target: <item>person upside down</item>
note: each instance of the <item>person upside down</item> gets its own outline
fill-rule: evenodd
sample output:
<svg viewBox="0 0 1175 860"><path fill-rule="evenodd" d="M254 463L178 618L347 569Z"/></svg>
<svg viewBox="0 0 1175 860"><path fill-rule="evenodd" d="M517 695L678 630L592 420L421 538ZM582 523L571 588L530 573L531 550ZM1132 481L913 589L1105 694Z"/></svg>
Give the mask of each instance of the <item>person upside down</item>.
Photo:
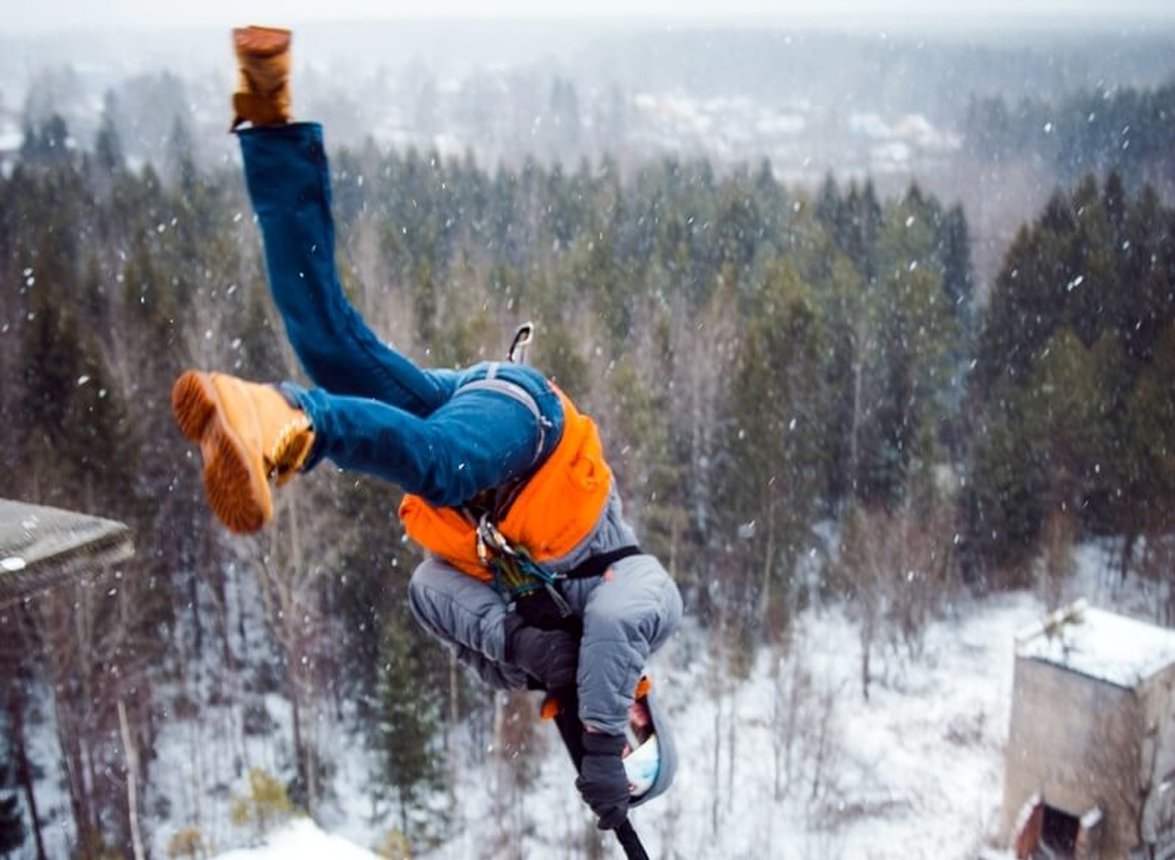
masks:
<svg viewBox="0 0 1175 860"><path fill-rule="evenodd" d="M201 449L206 500L217 518L232 532L247 534L264 528L272 516L272 491L326 459L343 469L379 476L406 491L398 512L406 533L428 553L409 579L408 600L416 620L494 688L571 691L577 701L584 753L576 786L604 829L619 827L629 809L666 791L676 771L676 755L663 712L642 673L647 660L678 628L683 611L679 590L658 560L640 550L619 498L595 423L537 370L517 362L484 362L461 369L423 369L377 337L345 298L336 269L329 172L321 124L291 121L289 88L290 30L250 27L232 31L241 79L233 104L247 187L260 226L270 290L291 344L314 387L257 384L224 374L188 369L172 386L172 412L183 434Z"/></svg>

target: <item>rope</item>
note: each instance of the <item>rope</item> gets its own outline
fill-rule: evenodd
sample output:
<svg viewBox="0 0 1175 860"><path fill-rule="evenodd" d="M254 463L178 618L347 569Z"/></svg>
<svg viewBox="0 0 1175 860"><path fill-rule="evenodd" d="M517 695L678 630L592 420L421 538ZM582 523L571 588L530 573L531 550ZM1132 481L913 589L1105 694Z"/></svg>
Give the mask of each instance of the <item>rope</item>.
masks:
<svg viewBox="0 0 1175 860"><path fill-rule="evenodd" d="M555 717L556 724L577 772L581 769L584 753L581 734L582 730L578 717L578 706L577 695L574 689L564 689L557 694L561 710ZM630 819L626 818L614 832L628 860L650 860Z"/></svg>

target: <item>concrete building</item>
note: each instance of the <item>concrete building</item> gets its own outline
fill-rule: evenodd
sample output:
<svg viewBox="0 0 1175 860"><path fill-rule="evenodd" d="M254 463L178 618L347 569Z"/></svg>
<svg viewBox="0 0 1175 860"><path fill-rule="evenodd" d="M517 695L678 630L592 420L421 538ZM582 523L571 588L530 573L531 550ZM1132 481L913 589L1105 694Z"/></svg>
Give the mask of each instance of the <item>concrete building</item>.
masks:
<svg viewBox="0 0 1175 860"><path fill-rule="evenodd" d="M1091 607L1080 600L1019 634L1016 641L1014 684L1003 799L1003 825L1007 842L1018 858L1142 858L1166 860L1175 856L1175 632Z"/></svg>

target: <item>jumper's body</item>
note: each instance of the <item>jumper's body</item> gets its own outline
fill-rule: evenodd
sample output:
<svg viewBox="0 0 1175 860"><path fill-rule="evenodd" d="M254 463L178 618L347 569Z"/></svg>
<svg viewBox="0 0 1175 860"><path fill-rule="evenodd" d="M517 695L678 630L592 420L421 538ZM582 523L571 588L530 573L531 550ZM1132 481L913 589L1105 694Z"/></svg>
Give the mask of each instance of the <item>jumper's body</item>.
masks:
<svg viewBox="0 0 1175 860"><path fill-rule="evenodd" d="M310 122L240 131L248 189L263 235L270 287L291 344L316 388L285 384L284 390L309 416L315 436L305 469L327 457L340 467L382 477L412 494L401 513L413 534L412 516L445 516L490 490L521 485L565 453L572 464L576 453L561 449L566 422L582 419L538 371L519 364L486 362L458 370L422 369L377 337L343 295L335 264L329 174L321 126ZM582 624L577 683L580 718L587 726L621 735L645 659L679 626L682 609L680 593L660 563L650 555L636 554L615 561L606 574L562 582L563 596ZM434 551L413 574L409 591L410 605L423 627L448 644L489 683L505 688L524 688L526 673L506 663L507 599L461 557ZM583 507L532 511L549 519L551 532L565 535L543 558L545 568L560 574L590 559L637 543L603 460L593 479L608 482L592 494L587 523Z"/></svg>

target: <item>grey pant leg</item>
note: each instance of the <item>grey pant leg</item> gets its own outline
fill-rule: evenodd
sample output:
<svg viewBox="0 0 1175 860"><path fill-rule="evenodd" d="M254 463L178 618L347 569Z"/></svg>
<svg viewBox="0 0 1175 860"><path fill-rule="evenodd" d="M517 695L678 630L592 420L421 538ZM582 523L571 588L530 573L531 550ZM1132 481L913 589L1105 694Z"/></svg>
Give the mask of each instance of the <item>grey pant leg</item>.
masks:
<svg viewBox="0 0 1175 860"><path fill-rule="evenodd" d="M409 583L409 605L416 619L426 631L454 649L459 660L470 667L487 683L499 689L525 689L527 679L525 673L505 664L505 624L507 605L496 591L488 585L462 573L438 558L430 557L416 568Z"/></svg>
<svg viewBox="0 0 1175 860"><path fill-rule="evenodd" d="M517 670L502 664L497 663L472 650L453 643L447 645L453 650L459 662L470 669L481 681L491 688L506 691L513 691L527 688L525 681L519 683Z"/></svg>
<svg viewBox="0 0 1175 860"><path fill-rule="evenodd" d="M660 648L678 627L682 616L682 600L675 584L658 560L650 555L638 555L622 559L612 566L610 576L603 577L587 595L583 614L584 630L581 643L578 679L580 718L584 723L612 734L622 734L627 721L627 711L633 700L637 682L650 654Z"/></svg>

